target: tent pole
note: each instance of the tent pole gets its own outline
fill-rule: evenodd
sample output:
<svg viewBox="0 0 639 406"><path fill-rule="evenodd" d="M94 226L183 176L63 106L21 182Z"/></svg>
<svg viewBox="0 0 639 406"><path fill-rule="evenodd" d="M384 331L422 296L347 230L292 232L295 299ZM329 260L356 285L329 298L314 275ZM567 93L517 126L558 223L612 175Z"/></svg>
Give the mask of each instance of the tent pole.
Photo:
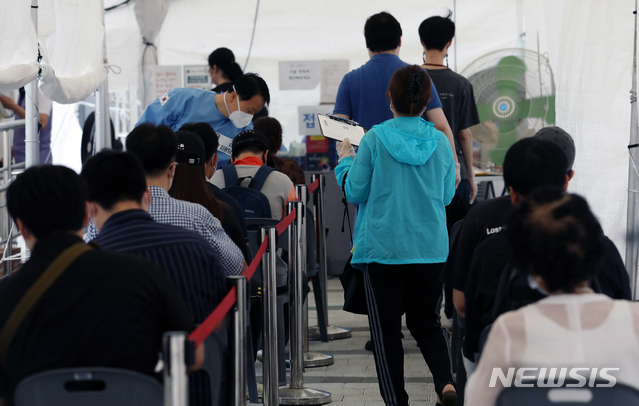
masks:
<svg viewBox="0 0 639 406"><path fill-rule="evenodd" d="M111 149L112 147L111 143L110 128L109 104L108 81L108 76L101 85L100 85L95 93L96 106L95 117L95 133L94 152L96 153L104 149ZM106 52L106 30L104 30L103 47L104 64L108 64ZM102 3L103 27L104 25L104 0Z"/></svg>
<svg viewBox="0 0 639 406"><path fill-rule="evenodd" d="M25 86L25 116L26 120L25 127L25 168L39 165L39 107L38 77ZM36 38L38 31L38 0L31 0L31 16L36 32Z"/></svg>
<svg viewBox="0 0 639 406"><path fill-rule="evenodd" d="M639 149L637 145L639 142L639 126L636 103L637 99L637 10L637 0L635 0L635 24L634 37L633 60L632 86L631 95L631 117L630 132L629 151L630 157L629 161L628 194L626 244L626 252L625 261L626 269L629 275L633 300L637 300L637 293L639 249L639 173L636 165L639 160Z"/></svg>

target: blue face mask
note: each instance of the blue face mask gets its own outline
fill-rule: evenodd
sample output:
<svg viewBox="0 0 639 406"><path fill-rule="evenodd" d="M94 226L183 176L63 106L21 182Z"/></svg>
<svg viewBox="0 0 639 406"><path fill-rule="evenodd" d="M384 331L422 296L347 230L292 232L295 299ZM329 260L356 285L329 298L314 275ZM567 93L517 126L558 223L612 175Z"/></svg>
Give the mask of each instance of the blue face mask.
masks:
<svg viewBox="0 0 639 406"><path fill-rule="evenodd" d="M239 109L231 113L228 107L225 96L226 96L226 92L223 97L225 106L227 108L227 112L229 112L229 118L234 125L238 128L243 128L249 125L252 121L253 115L240 110L239 95L237 98L238 108ZM233 90L235 91L234 85Z"/></svg>

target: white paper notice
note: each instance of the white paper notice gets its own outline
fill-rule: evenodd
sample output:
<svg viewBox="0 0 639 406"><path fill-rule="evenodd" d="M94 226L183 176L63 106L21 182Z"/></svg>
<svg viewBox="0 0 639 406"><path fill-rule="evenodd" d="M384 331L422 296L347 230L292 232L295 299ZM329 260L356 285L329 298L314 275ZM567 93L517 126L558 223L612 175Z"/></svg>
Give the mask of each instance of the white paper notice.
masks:
<svg viewBox="0 0 639 406"><path fill-rule="evenodd" d="M184 67L184 87L205 90L211 90L212 84L208 69L208 65L188 65Z"/></svg>
<svg viewBox="0 0 639 406"><path fill-rule="evenodd" d="M320 81L321 71L321 66L320 61L279 61L279 90L306 90L315 89Z"/></svg>
<svg viewBox="0 0 639 406"><path fill-rule="evenodd" d="M152 69L151 80L153 92L151 100L155 100L174 88L182 87L182 76L181 74L182 66L153 66Z"/></svg>
<svg viewBox="0 0 639 406"><path fill-rule="evenodd" d="M320 103L324 104L327 103L335 103L338 89L341 82L345 74L349 72L350 65L348 60L321 60L321 98Z"/></svg>

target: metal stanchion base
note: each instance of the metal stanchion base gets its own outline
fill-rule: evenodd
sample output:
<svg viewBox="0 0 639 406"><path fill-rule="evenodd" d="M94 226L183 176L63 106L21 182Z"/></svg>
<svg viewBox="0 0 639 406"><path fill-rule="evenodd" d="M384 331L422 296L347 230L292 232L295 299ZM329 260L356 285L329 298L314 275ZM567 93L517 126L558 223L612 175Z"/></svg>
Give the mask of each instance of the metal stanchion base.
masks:
<svg viewBox="0 0 639 406"><path fill-rule="evenodd" d="M295 389L291 388L279 389L279 405L321 405L333 402L332 401L331 393L325 391L308 388Z"/></svg>
<svg viewBox="0 0 639 406"><path fill-rule="evenodd" d="M327 334L329 340L342 339L351 338L352 334L350 329L334 326L327 326ZM311 341L320 341L321 339L320 331L319 326L312 326L308 328L308 339Z"/></svg>
<svg viewBox="0 0 639 406"><path fill-rule="evenodd" d="M321 353L313 351L308 351L303 353L304 366L310 368L315 367L328 366L334 364L334 359L333 355Z"/></svg>

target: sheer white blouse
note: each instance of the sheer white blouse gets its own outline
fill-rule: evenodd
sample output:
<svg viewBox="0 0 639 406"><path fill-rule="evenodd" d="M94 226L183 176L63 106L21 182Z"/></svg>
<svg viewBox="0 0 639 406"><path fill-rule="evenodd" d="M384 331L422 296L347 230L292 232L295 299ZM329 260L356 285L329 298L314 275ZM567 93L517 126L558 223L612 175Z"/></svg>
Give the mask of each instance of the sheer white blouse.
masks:
<svg viewBox="0 0 639 406"><path fill-rule="evenodd" d="M639 303L620 300L613 300L602 294L561 294L551 296L536 303L502 315L494 323L477 368L468 381L465 398L465 405L493 406L503 386L502 379L493 376L495 368L500 368L506 377L510 368L515 368L515 374L519 368L540 368L523 372L526 377L543 374L541 368L546 368L545 376L552 372L549 368L558 368L554 373L556 382L562 368L598 368L596 378L606 378L601 375L601 368L620 368L606 371L620 382L639 389ZM577 373L590 381L592 370L585 369ZM495 387L490 387L491 377Z"/></svg>

